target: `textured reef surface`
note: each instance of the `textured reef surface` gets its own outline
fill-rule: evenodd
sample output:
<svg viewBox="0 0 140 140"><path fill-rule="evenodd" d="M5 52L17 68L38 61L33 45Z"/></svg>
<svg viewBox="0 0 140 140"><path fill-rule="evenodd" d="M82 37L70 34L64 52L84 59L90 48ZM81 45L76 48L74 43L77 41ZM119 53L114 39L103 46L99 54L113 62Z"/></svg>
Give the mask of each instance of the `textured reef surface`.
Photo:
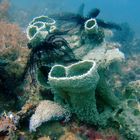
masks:
<svg viewBox="0 0 140 140"><path fill-rule="evenodd" d="M3 20L0 20L0 81L0 139L4 140L8 139L17 140L100 140L140 140L140 67L140 40L135 38L131 30L127 24L118 24L110 22L106 22L98 17L100 10L96 8L91 10L87 16L83 16L84 4L81 5L77 13L63 13L51 15L43 15L35 18L29 23L25 33L23 33L19 26L8 21L6 10L7 3L2 2L0 6L0 11L4 6L5 10L0 15Z"/></svg>

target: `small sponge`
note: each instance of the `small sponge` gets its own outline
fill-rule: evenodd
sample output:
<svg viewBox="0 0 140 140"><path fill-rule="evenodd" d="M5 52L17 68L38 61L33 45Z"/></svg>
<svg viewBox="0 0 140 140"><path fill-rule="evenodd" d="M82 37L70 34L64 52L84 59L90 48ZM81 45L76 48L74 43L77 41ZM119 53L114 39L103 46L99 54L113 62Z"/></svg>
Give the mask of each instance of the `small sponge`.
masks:
<svg viewBox="0 0 140 140"><path fill-rule="evenodd" d="M56 31L55 20L52 19L47 16L41 16L34 18L29 24L29 26L27 28L26 33L27 31L27 36L29 40L32 47L36 47L40 42L42 42L49 33L52 33Z"/></svg>

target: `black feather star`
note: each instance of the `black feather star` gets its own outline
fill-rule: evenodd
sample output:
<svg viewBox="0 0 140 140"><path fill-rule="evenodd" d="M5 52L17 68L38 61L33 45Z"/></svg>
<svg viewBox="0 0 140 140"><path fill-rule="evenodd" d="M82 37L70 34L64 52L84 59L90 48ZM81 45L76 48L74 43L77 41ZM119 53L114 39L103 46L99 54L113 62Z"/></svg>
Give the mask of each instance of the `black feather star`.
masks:
<svg viewBox="0 0 140 140"><path fill-rule="evenodd" d="M111 29L121 30L121 28L118 24L111 22L105 22L104 20L100 19L97 18L100 13L100 10L97 8L91 9L87 15L85 17L84 14L84 9L85 5L83 4L81 4L77 13L73 13L65 12L57 14L50 15L50 17L54 18L56 20L62 20L70 22L74 22L78 25L81 25L82 29L84 26L85 21L86 21L91 18L96 18L97 23L99 27L110 29Z"/></svg>
<svg viewBox="0 0 140 140"><path fill-rule="evenodd" d="M75 56L68 43L64 38L58 35L52 33L52 34L47 35L43 42L40 42L40 44L38 46L34 47L29 43L28 44L28 48L32 49L31 50L26 66L24 71L22 79L24 80L27 74L27 72L29 72L32 80L32 84L35 85L36 85L36 70L39 70L43 76L44 78L45 76L47 82L48 74L53 64L54 65L56 63L62 63L60 62L69 63L78 61L75 57ZM66 57L63 59L61 58Z"/></svg>

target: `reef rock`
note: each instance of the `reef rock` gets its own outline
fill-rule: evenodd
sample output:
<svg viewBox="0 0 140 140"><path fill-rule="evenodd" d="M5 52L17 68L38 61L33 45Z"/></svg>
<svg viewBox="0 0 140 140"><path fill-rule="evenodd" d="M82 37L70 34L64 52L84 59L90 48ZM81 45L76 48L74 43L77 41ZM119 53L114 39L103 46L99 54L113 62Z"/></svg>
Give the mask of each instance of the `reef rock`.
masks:
<svg viewBox="0 0 140 140"><path fill-rule="evenodd" d="M130 104L132 103L129 104L127 100L126 104L125 102L123 107L121 108L123 109L118 110L117 114L115 118L116 122L118 122L120 126L120 130L121 128L125 134L126 135L128 139L137 140L139 140L140 138L140 126L139 128L140 124L140 108L135 108L136 103L137 105L139 104L135 101L129 100L130 101L135 102L135 105L134 103Z"/></svg>
<svg viewBox="0 0 140 140"><path fill-rule="evenodd" d="M125 98L121 106L117 109L116 110L115 117L115 121L119 123L120 127L124 132L128 139L139 140L140 138L140 106L139 98L140 88L140 80L136 80L138 81L133 81L129 83L126 87L124 95Z"/></svg>
<svg viewBox="0 0 140 140"><path fill-rule="evenodd" d="M83 57L83 60L93 60L97 62L99 66L100 65L102 67L106 67L110 65L111 63L116 62L120 62L124 61L125 57L123 53L121 51L120 52L118 48L116 48L116 44L117 45L119 44L107 43L103 43L105 44L101 44L103 45L99 47L96 47L93 49Z"/></svg>

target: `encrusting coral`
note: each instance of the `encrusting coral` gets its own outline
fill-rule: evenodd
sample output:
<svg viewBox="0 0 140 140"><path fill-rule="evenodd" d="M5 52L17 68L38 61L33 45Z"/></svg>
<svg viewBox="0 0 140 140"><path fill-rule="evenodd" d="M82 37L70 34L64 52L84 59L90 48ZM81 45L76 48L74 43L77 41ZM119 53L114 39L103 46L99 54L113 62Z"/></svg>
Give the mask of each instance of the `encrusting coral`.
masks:
<svg viewBox="0 0 140 140"><path fill-rule="evenodd" d="M43 122L47 122L51 120L60 120L65 118L65 119L67 122L70 116L70 114L68 110L63 108L58 104L54 102L48 100L44 101L46 100L42 101L41 101L36 109L35 114L31 117L30 122L30 131L36 131L36 128L40 126Z"/></svg>
<svg viewBox="0 0 140 140"><path fill-rule="evenodd" d="M139 97L140 92L140 80L136 80L136 81L129 82L127 86L125 87L124 94L125 102L126 106L135 110L135 109L140 111L140 100L139 102L140 96Z"/></svg>

